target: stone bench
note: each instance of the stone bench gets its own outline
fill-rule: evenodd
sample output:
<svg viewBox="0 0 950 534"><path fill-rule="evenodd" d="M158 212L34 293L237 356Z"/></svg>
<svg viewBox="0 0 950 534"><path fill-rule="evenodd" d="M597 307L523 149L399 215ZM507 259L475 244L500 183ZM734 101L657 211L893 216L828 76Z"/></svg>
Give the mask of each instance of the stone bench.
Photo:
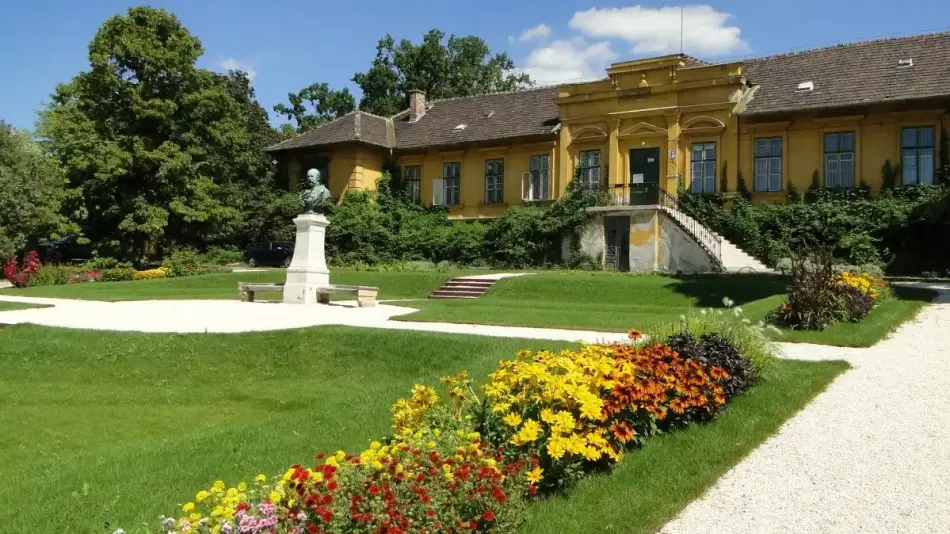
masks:
<svg viewBox="0 0 950 534"><path fill-rule="evenodd" d="M369 286L332 285L316 287L318 303L329 304L331 294L336 293L352 294L356 296L359 307L375 307L378 288ZM239 295L242 302L254 302L256 292L282 292L284 284L268 283L258 283L238 282Z"/></svg>

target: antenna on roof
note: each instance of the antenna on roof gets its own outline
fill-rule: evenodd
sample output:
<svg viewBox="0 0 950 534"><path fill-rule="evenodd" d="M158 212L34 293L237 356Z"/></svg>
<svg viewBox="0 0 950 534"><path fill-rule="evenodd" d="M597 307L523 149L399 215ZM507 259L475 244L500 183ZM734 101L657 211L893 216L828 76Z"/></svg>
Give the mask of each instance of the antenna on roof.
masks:
<svg viewBox="0 0 950 534"><path fill-rule="evenodd" d="M684 11L685 7L681 5L681 15L680 48L680 55L684 54L683 53L683 38L684 16Z"/></svg>

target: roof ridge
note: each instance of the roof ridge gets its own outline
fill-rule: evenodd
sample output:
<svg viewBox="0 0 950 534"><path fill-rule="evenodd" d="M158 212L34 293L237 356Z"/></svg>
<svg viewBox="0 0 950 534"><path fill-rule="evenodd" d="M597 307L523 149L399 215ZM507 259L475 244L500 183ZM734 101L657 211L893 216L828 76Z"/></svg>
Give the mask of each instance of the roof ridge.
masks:
<svg viewBox="0 0 950 534"><path fill-rule="evenodd" d="M275 149L280 147L282 145L310 133L318 130L330 124L340 120L354 113L359 110L353 110L331 120L315 125L308 129L302 132L300 132L288 139L283 140L269 148Z"/></svg>
<svg viewBox="0 0 950 534"><path fill-rule="evenodd" d="M354 111L361 114L366 115L385 120L389 118L390 117L381 116L358 108Z"/></svg>
<svg viewBox="0 0 950 534"><path fill-rule="evenodd" d="M356 139L361 140L361 113L356 113L354 117L354 132Z"/></svg>
<svg viewBox="0 0 950 534"><path fill-rule="evenodd" d="M825 46L769 55L741 60L742 61L755 62L795 56L811 53L851 47L881 43L942 36L950 36L950 31L941 31L925 33L883 38L865 40L861 41L843 42Z"/></svg>
<svg viewBox="0 0 950 534"><path fill-rule="evenodd" d="M556 88L565 84L551 84L533 86L528 88L505 91L498 91L473 95L450 97L432 100L427 100L426 104L432 104L451 101L498 95L513 94L530 92ZM389 117L390 120L396 120L409 112L409 107Z"/></svg>

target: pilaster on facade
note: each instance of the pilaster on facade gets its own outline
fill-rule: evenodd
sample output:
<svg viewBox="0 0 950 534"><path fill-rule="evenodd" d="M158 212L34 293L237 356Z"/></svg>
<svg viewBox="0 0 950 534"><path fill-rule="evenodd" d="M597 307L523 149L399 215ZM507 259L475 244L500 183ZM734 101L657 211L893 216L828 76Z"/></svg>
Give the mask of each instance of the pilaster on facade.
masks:
<svg viewBox="0 0 950 534"><path fill-rule="evenodd" d="M621 121L618 119L611 119L609 123L610 128L609 133L609 148L608 173L609 171L608 183L612 185L618 185L626 182L623 170L622 157L619 146L619 138Z"/></svg>

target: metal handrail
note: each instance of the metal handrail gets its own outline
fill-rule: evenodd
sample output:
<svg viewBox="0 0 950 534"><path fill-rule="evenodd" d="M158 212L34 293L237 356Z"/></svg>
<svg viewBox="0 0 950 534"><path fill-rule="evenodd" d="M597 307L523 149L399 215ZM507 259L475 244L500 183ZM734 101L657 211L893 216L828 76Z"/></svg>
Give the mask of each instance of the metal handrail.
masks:
<svg viewBox="0 0 950 534"><path fill-rule="evenodd" d="M722 247L722 238L705 225L677 198L664 189L660 188L659 193L659 200L661 207L665 208L671 212L671 217L707 251L718 266L722 267L721 251Z"/></svg>

